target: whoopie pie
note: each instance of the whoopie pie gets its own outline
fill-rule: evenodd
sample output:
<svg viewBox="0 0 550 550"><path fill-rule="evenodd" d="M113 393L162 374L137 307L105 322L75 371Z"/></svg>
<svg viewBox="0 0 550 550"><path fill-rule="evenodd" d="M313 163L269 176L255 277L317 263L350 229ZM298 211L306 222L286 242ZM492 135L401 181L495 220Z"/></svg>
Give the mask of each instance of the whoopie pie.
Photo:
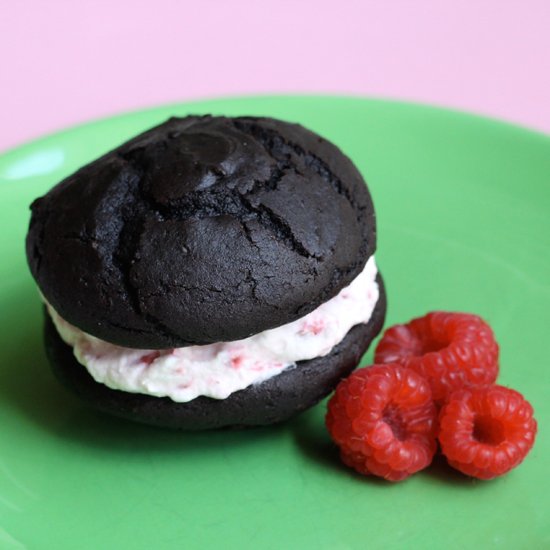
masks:
<svg viewBox="0 0 550 550"><path fill-rule="evenodd" d="M190 116L170 120L141 134L78 170L34 202L27 240L27 259L45 304L45 345L52 369L61 382L90 405L102 411L144 423L182 429L200 429L262 425L280 422L320 401L355 367L383 325L386 308L385 290L374 259L376 232L373 204L365 182L353 163L332 143L300 125L269 118L244 117Z"/></svg>

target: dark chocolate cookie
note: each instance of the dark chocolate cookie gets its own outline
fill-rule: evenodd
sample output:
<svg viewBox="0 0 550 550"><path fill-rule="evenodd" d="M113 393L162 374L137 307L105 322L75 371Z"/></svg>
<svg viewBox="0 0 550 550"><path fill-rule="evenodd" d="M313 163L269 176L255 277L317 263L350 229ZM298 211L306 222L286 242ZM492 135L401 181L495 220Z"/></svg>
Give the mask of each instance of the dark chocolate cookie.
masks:
<svg viewBox="0 0 550 550"><path fill-rule="evenodd" d="M364 181L352 162L334 145L301 126L267 118L190 117L171 120L148 131L77 171L32 204L32 216L27 241L27 255L31 270L44 296L66 321L97 337L126 347L163 348L235 340L291 322L329 300L356 277L376 248L373 205Z"/></svg>
<svg viewBox="0 0 550 550"><path fill-rule="evenodd" d="M386 312L386 296L380 275L377 280L380 286L380 297L369 323L354 326L342 341L326 356L297 363L296 367L285 370L280 374L263 382L231 394L227 399L219 400L206 397L199 397L187 403L177 403L168 398L161 398L115 390L94 381L85 368L76 361L71 348L62 341L49 316L45 313L45 346L53 371L62 384L93 408L117 416L152 425L187 430L211 429L229 426L238 427L270 424L280 422L313 405L333 390L340 379L346 376L355 368L371 342L381 330Z"/></svg>

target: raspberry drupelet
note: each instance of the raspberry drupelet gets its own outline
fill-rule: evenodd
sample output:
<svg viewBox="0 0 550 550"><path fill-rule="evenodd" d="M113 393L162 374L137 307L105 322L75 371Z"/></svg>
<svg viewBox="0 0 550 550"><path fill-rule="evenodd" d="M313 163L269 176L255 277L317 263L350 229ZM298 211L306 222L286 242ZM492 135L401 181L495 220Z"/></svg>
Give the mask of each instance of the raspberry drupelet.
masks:
<svg viewBox="0 0 550 550"><path fill-rule="evenodd" d="M499 348L489 325L477 315L436 311L412 320L406 324L395 325L386 330L375 351L375 363L396 363L413 370L427 378L431 386L434 399L440 406L451 392L467 385L478 386L495 382L498 374L498 364Z"/></svg>
<svg viewBox="0 0 550 550"><path fill-rule="evenodd" d="M372 474L393 481L399 481L428 466L431 462L436 449L436 435L437 413L428 382L415 372L397 365L375 365L371 367L359 369L339 384L334 395L329 402L326 424L332 438L339 447L343 462L363 474Z"/></svg>

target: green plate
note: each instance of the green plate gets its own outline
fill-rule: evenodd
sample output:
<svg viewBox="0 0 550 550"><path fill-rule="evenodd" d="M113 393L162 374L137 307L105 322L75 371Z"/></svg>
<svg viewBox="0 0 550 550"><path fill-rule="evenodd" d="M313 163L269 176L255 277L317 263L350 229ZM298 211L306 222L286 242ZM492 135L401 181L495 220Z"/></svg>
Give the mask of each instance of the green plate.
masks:
<svg viewBox="0 0 550 550"><path fill-rule="evenodd" d="M454 112L397 103L343 98L271 97L211 101L170 106L98 121L26 145L0 156L0 347L0 548L85 549L214 548L308 549L391 548L550 548L550 526L548 490L550 387L547 349L550 302L550 138L515 127ZM452 471L439 458L429 469L398 485L356 475L341 465L323 427L324 403L286 424L272 428L192 434L170 432L126 423L88 410L59 387L48 370L41 343L41 308L35 286L27 270L23 249L30 202L67 174L125 139L173 114L201 113L270 115L303 123L336 142L357 163L370 185L377 209L379 226L379 264L386 280L389 297L388 323L405 321L435 308L476 312L491 322L501 346L501 383L517 388L533 403L539 423L538 442L523 464L506 477L489 482L474 481Z"/></svg>

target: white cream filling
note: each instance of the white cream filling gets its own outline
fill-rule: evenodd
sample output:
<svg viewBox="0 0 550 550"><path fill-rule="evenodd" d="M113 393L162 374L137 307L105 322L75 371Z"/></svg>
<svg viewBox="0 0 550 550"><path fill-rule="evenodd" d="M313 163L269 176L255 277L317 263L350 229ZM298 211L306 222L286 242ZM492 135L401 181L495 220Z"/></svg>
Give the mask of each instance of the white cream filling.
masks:
<svg viewBox="0 0 550 550"><path fill-rule="evenodd" d="M336 296L305 316L291 323L256 334L243 340L164 350L143 350L126 348L103 341L88 334L68 323L47 303L47 308L62 339L73 348L74 355L96 381L113 389L169 398L176 402L187 402L199 396L223 399L237 391L266 380L293 366L299 361L327 355L345 336L354 325L369 322L379 296L379 289L375 279L377 274L375 259L371 256L362 272Z"/></svg>

